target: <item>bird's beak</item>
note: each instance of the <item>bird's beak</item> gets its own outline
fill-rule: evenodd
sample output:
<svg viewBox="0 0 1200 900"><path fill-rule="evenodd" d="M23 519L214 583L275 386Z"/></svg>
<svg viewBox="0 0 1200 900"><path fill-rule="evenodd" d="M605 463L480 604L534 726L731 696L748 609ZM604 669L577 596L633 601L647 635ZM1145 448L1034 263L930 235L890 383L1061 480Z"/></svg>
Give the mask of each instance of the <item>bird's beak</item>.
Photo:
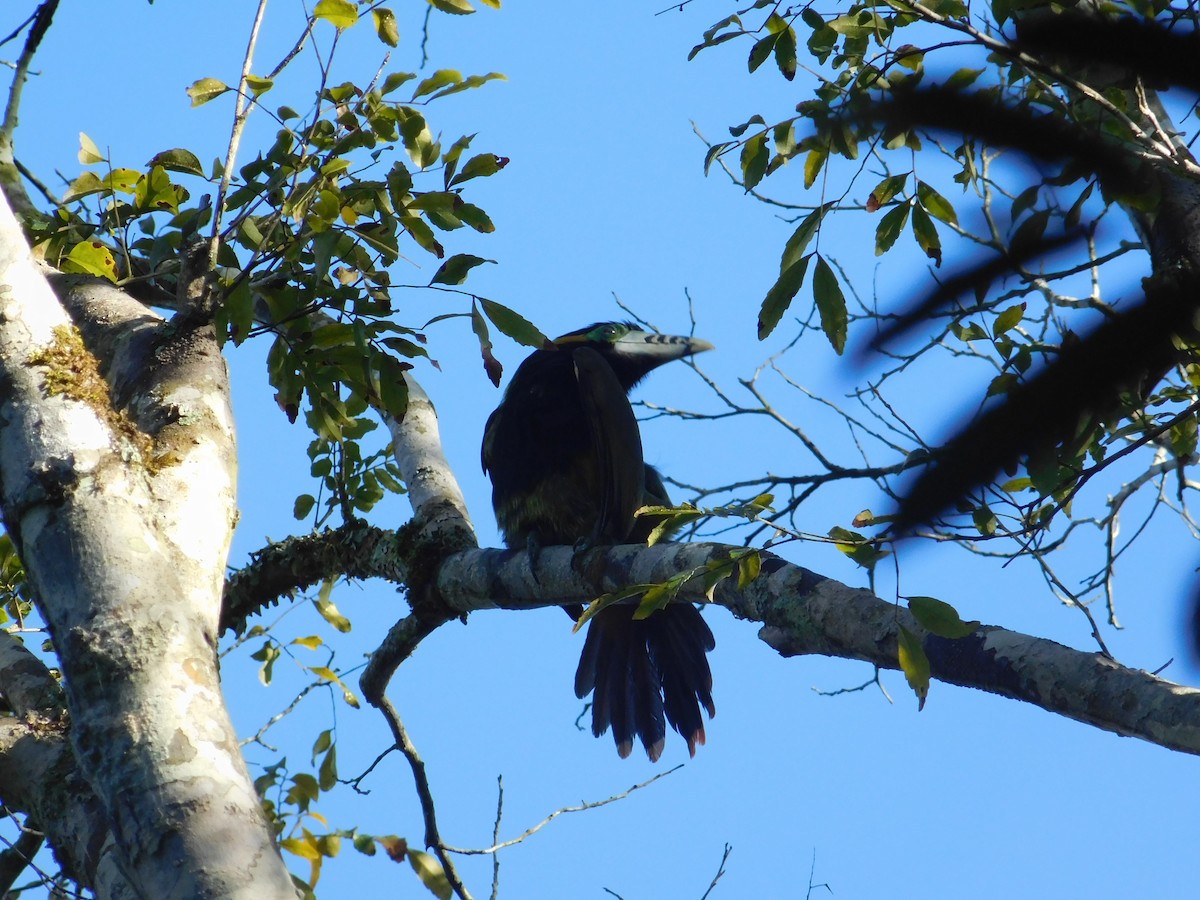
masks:
<svg viewBox="0 0 1200 900"><path fill-rule="evenodd" d="M679 359L716 348L712 343L696 337L669 335L639 331L630 331L618 339L614 344L614 348L617 352L646 358L652 358L662 362Z"/></svg>

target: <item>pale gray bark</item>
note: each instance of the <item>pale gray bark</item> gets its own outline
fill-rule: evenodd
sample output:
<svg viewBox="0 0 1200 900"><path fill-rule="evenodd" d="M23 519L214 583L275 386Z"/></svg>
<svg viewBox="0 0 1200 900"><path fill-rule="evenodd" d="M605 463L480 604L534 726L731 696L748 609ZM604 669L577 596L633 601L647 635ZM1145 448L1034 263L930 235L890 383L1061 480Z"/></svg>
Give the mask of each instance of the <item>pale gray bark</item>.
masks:
<svg viewBox="0 0 1200 900"><path fill-rule="evenodd" d="M0 198L0 506L53 639L64 678L75 770L84 773L103 811L125 879L144 897L293 897L295 892L261 812L221 696L215 653L215 636L226 559L234 521L235 450L225 367L210 326L185 322L166 323L112 289L62 281L62 303L33 259L7 204ZM121 896L115 883L93 885L102 896ZM77 834L49 834L56 846L79 840ZM6 802L15 786L9 778L0 783Z"/></svg>

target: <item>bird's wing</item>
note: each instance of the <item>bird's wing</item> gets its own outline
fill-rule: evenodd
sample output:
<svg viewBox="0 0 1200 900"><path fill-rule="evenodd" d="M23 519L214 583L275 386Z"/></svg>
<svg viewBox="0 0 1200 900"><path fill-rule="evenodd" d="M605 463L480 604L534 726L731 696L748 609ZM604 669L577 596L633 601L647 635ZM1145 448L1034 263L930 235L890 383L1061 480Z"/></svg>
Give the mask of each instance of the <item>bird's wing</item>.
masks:
<svg viewBox="0 0 1200 900"><path fill-rule="evenodd" d="M645 478L641 441L638 425L625 391L610 366L599 353L587 346L573 350L574 368L589 430L600 483L601 510L590 540L594 543L620 543L626 540L633 527L635 510L641 505Z"/></svg>
<svg viewBox="0 0 1200 900"><path fill-rule="evenodd" d="M487 474L492 467L491 460L493 452L494 440L494 430L502 407L499 407L493 411L486 422L481 449L481 463L483 472Z"/></svg>

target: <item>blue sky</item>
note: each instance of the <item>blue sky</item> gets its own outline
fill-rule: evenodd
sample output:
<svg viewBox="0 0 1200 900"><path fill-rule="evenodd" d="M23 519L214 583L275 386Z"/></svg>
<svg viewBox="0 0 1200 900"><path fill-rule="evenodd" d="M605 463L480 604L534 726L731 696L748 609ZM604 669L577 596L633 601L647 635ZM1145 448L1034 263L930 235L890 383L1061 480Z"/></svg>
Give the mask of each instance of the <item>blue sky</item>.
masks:
<svg viewBox="0 0 1200 900"><path fill-rule="evenodd" d="M511 837L559 807L605 798L683 761L684 768L619 804L562 817L501 859L502 898L701 897L729 843L734 848L714 897L803 897L810 873L839 897L1192 897L1197 761L988 695L935 683L923 713L897 674L883 676L892 704L876 688L829 698L813 692L861 684L872 669L843 660L781 659L756 639L754 627L716 609L706 613L719 642L712 659L718 715L708 728L709 742L690 762L682 741L669 739L662 762L617 758L610 741L577 730L572 678L581 642L560 612L482 613L436 632L399 671L389 690L429 767L445 839L461 847L490 844L498 774L505 780L503 837ZM690 327L686 291L694 302L697 333L719 345L700 364L730 392L794 334L785 327L763 345L754 340L755 315L792 227L714 172L706 179L694 125L714 140L754 112L782 117L807 89L766 70L747 76L744 47L736 43L685 59L703 30L730 9L709 1L657 16L654 4L514 4L461 19L434 15L430 67L505 73L508 80L435 103L428 116L448 139L478 131L473 147L511 158L503 173L468 186L498 226L495 235L452 234L446 247L498 260L473 272L468 287L519 310L551 335L621 314L613 294L668 332ZM236 81L254 4L64 0L26 91L16 153L48 182L77 174L78 132L84 131L120 165L140 166L159 150L186 145L205 161L224 154L233 104L227 97L193 111L183 90L200 76ZM267 346L251 343L229 353L240 433L242 518L232 559L306 527L291 518L292 498L308 490L306 436L274 408L262 363ZM901 593L940 596L968 616L1090 650L1084 617L1058 603L1027 565L1000 567L951 548L904 550ZM1182 526L1163 517L1119 569L1124 632L1104 631L1110 647L1125 663L1154 670L1183 650L1176 631L1195 549ZM483 373L469 328L456 319L431 330L432 351L443 367L416 373L440 409L444 438L484 546L497 541L478 453L483 421L500 398ZM810 465L800 449L761 421L650 423L643 428L647 459L685 482L711 484ZM381 718L319 690L266 739L278 749L247 748L252 765L287 760L303 771L316 732L336 726L342 777L360 773L390 741ZM393 754L364 782L365 798L342 788L320 801L330 825L421 840L421 821L406 764ZM284 621L283 634L319 634L336 648L335 666L355 667L406 607L391 585L340 585L333 599L355 624L350 636L337 635L303 604ZM826 245L866 295L902 299L928 275L916 256L879 266L862 225L848 227ZM282 660L273 686L261 688L244 653L226 659L226 684L241 732L251 734L311 679ZM422 896L411 871L346 849L323 870L320 897ZM818 394L840 396L864 376L812 334L785 362L791 376ZM940 423L965 394L966 376L923 373L901 400L920 422ZM637 396L653 402L716 412L717 404L686 366L670 366L650 377ZM255 72L269 70L299 33L299 5L278 0L268 8ZM833 446L846 447L835 420L770 376L763 385L781 410ZM881 499L849 487L801 509L804 530L821 534ZM346 36L338 80L367 81L381 62L382 46L363 24ZM802 543L784 551L794 561L857 586L866 578L828 546ZM402 292L399 316L413 325L465 306L445 295ZM401 42L390 67L412 71L420 64L420 15L401 10ZM266 100L305 109L313 67L304 61ZM240 157L245 162L274 135L273 122L253 116ZM472 857L462 869L476 896L487 896L492 863ZM379 506L371 521L397 527L409 514L402 497ZM413 250L420 271L399 269L397 280L427 281L437 263ZM525 350L498 338L497 353L511 371ZM1167 673L1186 683L1197 676L1178 661ZM786 174L792 199L806 203L797 175ZM301 663L325 665L325 655L296 650ZM895 594L892 576L881 573L880 596ZM0 32L18 21L6 11Z"/></svg>

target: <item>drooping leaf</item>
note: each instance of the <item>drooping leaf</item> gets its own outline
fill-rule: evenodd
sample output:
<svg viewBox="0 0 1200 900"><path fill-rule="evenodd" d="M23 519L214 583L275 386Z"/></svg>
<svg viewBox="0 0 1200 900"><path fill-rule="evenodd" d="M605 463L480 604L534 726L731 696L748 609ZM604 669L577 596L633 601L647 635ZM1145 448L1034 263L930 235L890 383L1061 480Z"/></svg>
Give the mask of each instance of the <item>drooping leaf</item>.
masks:
<svg viewBox="0 0 1200 900"><path fill-rule="evenodd" d="M386 354L380 354L377 361L379 369L379 395L385 411L396 422L402 421L407 410L409 394L405 372L411 368L411 364L403 363Z"/></svg>
<svg viewBox="0 0 1200 900"><path fill-rule="evenodd" d="M453 893L452 889L441 863L434 856L419 850L409 848L407 854L411 866L427 889L441 900L451 900ZM431 0L435 5L446 0Z"/></svg>
<svg viewBox="0 0 1200 900"><path fill-rule="evenodd" d="M743 147L740 159L744 186L747 191L752 190L761 180L765 173L769 159L769 152L766 145L767 132L762 132L747 140Z"/></svg>
<svg viewBox="0 0 1200 900"><path fill-rule="evenodd" d="M936 228L929 216L920 205L913 205L911 209L912 222L914 236L918 244L928 257L934 261L935 267L940 267L942 260L942 250L940 240Z"/></svg>
<svg viewBox="0 0 1200 900"><path fill-rule="evenodd" d="M918 710L923 709L929 692L931 671L930 662L918 638L909 630L900 625L898 636L898 661L909 685L918 698Z"/></svg>
<svg viewBox="0 0 1200 900"><path fill-rule="evenodd" d="M787 267L768 291L760 309L757 325L758 339L763 340L772 333L802 285L811 255L802 257Z"/></svg>
<svg viewBox="0 0 1200 900"><path fill-rule="evenodd" d="M503 366L494 355L487 323L481 310L473 304L471 313L472 329L478 339L486 373L494 385L498 387L502 376Z"/></svg>
<svg viewBox="0 0 1200 900"><path fill-rule="evenodd" d="M351 621L341 614L331 599L332 590L336 579L328 578L323 581L314 604L321 616L340 632L345 633L350 631L352 627Z"/></svg>
<svg viewBox="0 0 1200 900"><path fill-rule="evenodd" d="M905 203L901 203L884 213L878 225L875 229L875 256L880 257L890 250L908 222L908 215L912 210L912 205Z"/></svg>
<svg viewBox="0 0 1200 900"><path fill-rule="evenodd" d="M948 200L925 182L918 180L917 185L917 196L920 203L928 213L950 225L957 225L958 221L956 212Z"/></svg>
<svg viewBox="0 0 1200 900"><path fill-rule="evenodd" d="M844 351L848 330L848 312L844 295L832 268L822 256L817 255L817 263L814 273L813 286L814 298L820 317L822 329L834 350L840 355Z"/></svg>
<svg viewBox="0 0 1200 900"><path fill-rule="evenodd" d="M382 42L391 47L397 47L399 43L399 30L396 16L391 9L384 7L379 7L372 10L372 16L377 35Z"/></svg>

